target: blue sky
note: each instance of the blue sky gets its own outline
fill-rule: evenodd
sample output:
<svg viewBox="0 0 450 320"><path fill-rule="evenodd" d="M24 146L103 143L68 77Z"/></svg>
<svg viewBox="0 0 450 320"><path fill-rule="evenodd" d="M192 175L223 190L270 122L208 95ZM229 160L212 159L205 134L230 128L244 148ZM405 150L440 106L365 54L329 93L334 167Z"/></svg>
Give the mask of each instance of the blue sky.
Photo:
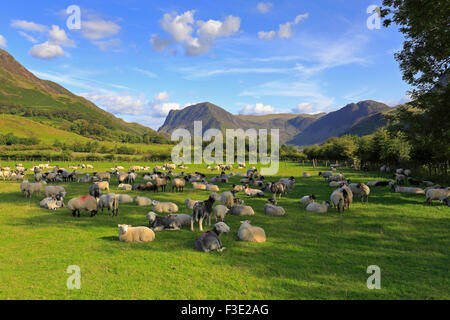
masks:
<svg viewBox="0 0 450 320"><path fill-rule="evenodd" d="M128 121L136 121L156 129L162 124L169 110L183 108L188 105L208 101L218 105L235 114L296 113L312 113L333 111L351 102L371 99L395 105L406 100L409 87L403 80L393 54L401 48L403 37L396 27L369 30L366 21L372 15L366 11L369 5L379 5L381 1L343 0L313 1L127 1L41 1L4 2L0 3L0 46L9 52L21 63L39 77L57 82L70 90L91 100L101 107ZM65 22L71 16L65 11L71 4L81 8L81 30L70 30Z"/></svg>

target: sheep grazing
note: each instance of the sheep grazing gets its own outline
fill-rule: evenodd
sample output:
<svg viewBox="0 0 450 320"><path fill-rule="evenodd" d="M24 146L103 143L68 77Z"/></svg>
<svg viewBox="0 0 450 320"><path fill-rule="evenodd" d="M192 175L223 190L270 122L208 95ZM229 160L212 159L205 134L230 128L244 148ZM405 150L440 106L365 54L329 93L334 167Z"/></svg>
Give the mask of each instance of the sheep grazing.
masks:
<svg viewBox="0 0 450 320"><path fill-rule="evenodd" d="M134 201L132 197L126 194L120 194L118 198L119 200L119 204L133 203Z"/></svg>
<svg viewBox="0 0 450 320"><path fill-rule="evenodd" d="M145 242L152 242L155 238L155 233L150 228L146 227L133 227L130 225L120 224L118 225L119 229L119 240L122 242L136 242L140 243Z"/></svg>
<svg viewBox="0 0 450 320"><path fill-rule="evenodd" d="M172 193L175 189L176 192L183 192L186 183L186 179L184 178L174 178L176 179L172 180Z"/></svg>
<svg viewBox="0 0 450 320"><path fill-rule="evenodd" d="M169 202L161 202L154 200L152 202L152 206L153 210L159 213L171 213L178 212L178 207L176 204Z"/></svg>
<svg viewBox="0 0 450 320"><path fill-rule="evenodd" d="M184 202L187 207L187 208L192 210L197 202L200 202L197 200L193 200L190 198L188 199L186 199L185 202Z"/></svg>
<svg viewBox="0 0 450 320"><path fill-rule="evenodd" d="M267 186L267 190L273 194L274 199L276 199L278 193L280 200L281 198L282 194L286 194L287 188L285 184L281 182L274 182L276 183L269 182Z"/></svg>
<svg viewBox="0 0 450 320"><path fill-rule="evenodd" d="M101 196L101 193L100 188L97 184L93 184L90 188L89 190L89 194L93 197L97 199Z"/></svg>
<svg viewBox="0 0 450 320"><path fill-rule="evenodd" d="M158 216L155 212L150 212L146 215L149 221L149 228L155 231L168 230L178 230L184 227L189 227L192 219L191 216L184 214L176 214L165 216Z"/></svg>
<svg viewBox="0 0 450 320"><path fill-rule="evenodd" d="M229 214L237 216L252 216L255 214L253 208L249 206L240 205L236 205L230 208Z"/></svg>
<svg viewBox="0 0 450 320"><path fill-rule="evenodd" d="M368 203L368 197L370 193L370 189L366 184L362 183L353 183L348 185L354 195L361 197L361 201L363 202L365 198L366 203L367 201Z"/></svg>
<svg viewBox="0 0 450 320"><path fill-rule="evenodd" d="M316 199L315 195L307 195L309 196L305 196L300 199L300 203L304 205L307 205L315 201Z"/></svg>
<svg viewBox="0 0 450 320"><path fill-rule="evenodd" d="M266 215L277 216L284 216L286 213L284 208L280 206L277 206L277 202L272 199L270 199L269 198L268 203L265 204L264 208L264 212Z"/></svg>
<svg viewBox="0 0 450 320"><path fill-rule="evenodd" d="M234 205L234 192L232 191L225 191L227 192L223 192L220 196L219 199L222 204L223 205L230 208L231 207Z"/></svg>
<svg viewBox="0 0 450 320"><path fill-rule="evenodd" d="M132 190L132 186L129 184L119 184L118 189L121 190L130 191Z"/></svg>
<svg viewBox="0 0 450 320"><path fill-rule="evenodd" d="M393 192L398 193L408 193L417 194L421 194L425 195L425 191L423 189L419 188L406 187L396 186L392 183L390 183L389 186Z"/></svg>
<svg viewBox="0 0 450 320"><path fill-rule="evenodd" d="M338 212L344 211L346 206L349 201L350 200L348 200L350 196L348 192L351 189L342 187L342 188L337 189L331 194L330 199L332 204L337 208Z"/></svg>
<svg viewBox="0 0 450 320"><path fill-rule="evenodd" d="M139 206L148 206L152 205L152 200L146 197L144 197L138 196L134 198L134 202Z"/></svg>
<svg viewBox="0 0 450 320"><path fill-rule="evenodd" d="M245 195L252 197L264 197L264 192L258 189L252 189L247 186L249 185L245 185L245 187L244 191Z"/></svg>
<svg viewBox="0 0 450 320"><path fill-rule="evenodd" d="M67 207L72 213L72 215L74 218L78 212L78 217L80 217L80 211L86 211L91 213L91 217L95 216L97 213L97 200L93 197L89 195L77 198L72 199L68 202Z"/></svg>
<svg viewBox="0 0 450 320"><path fill-rule="evenodd" d="M251 221L247 220L245 221L241 221L241 225L238 232L238 236L239 240L243 241L256 242L266 242L266 236L265 232L262 228L254 226L251 225Z"/></svg>
<svg viewBox="0 0 450 320"><path fill-rule="evenodd" d="M404 170L401 168L397 169L396 169L395 173L398 174L403 174Z"/></svg>
<svg viewBox="0 0 450 320"><path fill-rule="evenodd" d="M192 185L195 190L206 190L207 188L206 184L202 183L194 182L192 182Z"/></svg>
<svg viewBox="0 0 450 320"><path fill-rule="evenodd" d="M102 181L94 183L99 187L100 191L105 191L109 192L110 191L109 186L109 182L107 181Z"/></svg>
<svg viewBox="0 0 450 320"><path fill-rule="evenodd" d="M396 173L394 174L393 175L394 180L395 178L396 183L400 185L401 184L405 184L406 178L406 176L402 174Z"/></svg>
<svg viewBox="0 0 450 320"><path fill-rule="evenodd" d="M50 197L55 196L65 197L67 193L66 192L65 188L60 186L47 186L44 190L44 194L46 198Z"/></svg>
<svg viewBox="0 0 450 320"><path fill-rule="evenodd" d="M193 218L191 222L191 231L194 231L194 221L199 223L200 232L201 231L203 231L202 225L204 220L208 219L209 221L209 226L211 222L211 216L213 208L213 205L216 200L216 196L213 194L211 194L208 199L209 200L204 201L200 201L194 205L193 212Z"/></svg>
<svg viewBox="0 0 450 320"><path fill-rule="evenodd" d="M215 219L216 223L219 220L223 222L225 221L226 214L229 212L229 208L223 205L216 205L213 210L213 212Z"/></svg>
<svg viewBox="0 0 450 320"><path fill-rule="evenodd" d="M46 184L45 180L44 182L29 183L28 180L23 180L23 181L20 186L21 191L24 196L27 197L31 198L34 193L35 195L35 193L39 195L41 194L43 190L42 190Z"/></svg>
<svg viewBox="0 0 450 320"><path fill-rule="evenodd" d="M444 188L442 189L431 189L426 192L426 202L430 205L431 205L433 200L441 200L441 198L444 199L450 196L450 189L448 188Z"/></svg>
<svg viewBox="0 0 450 320"><path fill-rule="evenodd" d="M321 204L316 202L312 202L306 206L306 211L320 213L326 213L328 209L328 208L332 206L330 202L328 201L326 201Z"/></svg>
<svg viewBox="0 0 450 320"><path fill-rule="evenodd" d="M227 248L222 246L222 243L219 238L222 233L226 233L230 231L230 228L223 222L219 222L215 224L213 229L203 234L198 238L196 239L195 244L195 248L200 251L205 252L216 251L221 252Z"/></svg>
<svg viewBox="0 0 450 320"><path fill-rule="evenodd" d="M101 196L97 204L97 211L102 210L102 215L105 207L109 210L107 211L112 213L112 217L117 216L118 216L119 206L119 195L113 194L115 193L109 193L111 194L103 195Z"/></svg>
<svg viewBox="0 0 450 320"><path fill-rule="evenodd" d="M58 196L51 196L53 197L48 197L43 199L40 203L40 207L51 210L56 210L59 208L65 207L64 206L63 198Z"/></svg>

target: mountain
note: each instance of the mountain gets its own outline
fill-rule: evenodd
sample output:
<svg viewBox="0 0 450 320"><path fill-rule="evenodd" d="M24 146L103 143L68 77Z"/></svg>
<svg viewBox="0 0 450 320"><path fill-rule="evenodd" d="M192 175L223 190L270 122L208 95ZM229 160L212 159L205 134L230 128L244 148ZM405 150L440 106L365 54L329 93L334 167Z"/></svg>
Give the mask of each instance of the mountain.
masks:
<svg viewBox="0 0 450 320"><path fill-rule="evenodd" d="M322 142L330 137L339 136L347 132L353 134L363 135L372 133L378 128L385 125L386 121L382 115L382 113L393 109L382 103L368 100L350 104L337 111L328 114L322 113L313 115L303 114L277 114L257 116L249 115L234 115L222 108L208 102L202 103L187 107L181 110L172 110L167 117L165 122L158 132L169 134L178 128L186 129L193 133L193 121L203 121L203 131L212 128L217 128L221 130L241 128L245 130L250 128L261 129L280 128L280 142L296 145L308 145Z"/></svg>
<svg viewBox="0 0 450 320"><path fill-rule="evenodd" d="M19 63L7 52L0 48L0 113L14 114L31 118L49 125L68 131L74 130L74 122L78 120L85 120L77 123L82 127L81 134L94 136L99 134L103 139L114 140L129 135L139 137L147 135L157 139L165 139L152 129L136 123L128 123L103 110L84 98L74 94L56 83L38 78Z"/></svg>

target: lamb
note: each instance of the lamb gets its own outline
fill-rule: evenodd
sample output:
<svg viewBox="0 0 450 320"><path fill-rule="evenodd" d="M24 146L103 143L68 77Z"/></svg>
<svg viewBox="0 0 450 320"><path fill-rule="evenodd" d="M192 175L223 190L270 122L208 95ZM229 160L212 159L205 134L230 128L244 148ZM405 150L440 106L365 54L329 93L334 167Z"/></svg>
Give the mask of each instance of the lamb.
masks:
<svg viewBox="0 0 450 320"><path fill-rule="evenodd" d="M60 195L58 196L65 197L66 195L66 189L65 191L64 187L58 186L48 186L44 189L44 193L45 197L50 197Z"/></svg>
<svg viewBox="0 0 450 320"><path fill-rule="evenodd" d="M119 196L113 193L109 193L111 194L103 195L101 196L97 204L97 211L102 210L102 214L103 214L105 206L107 208L109 212L112 212L112 217L116 216L118 215L119 207Z"/></svg>
<svg viewBox="0 0 450 320"><path fill-rule="evenodd" d="M222 233L230 231L230 228L223 222L219 222L215 224L213 229L201 235L195 242L195 248L200 251L205 252L216 251L221 252L227 248L223 247L222 248L222 244L219 238Z"/></svg>
<svg viewBox="0 0 450 320"><path fill-rule="evenodd" d="M184 178L175 178L172 182L172 192L173 192L175 188L176 192L183 192L186 183L186 179Z"/></svg>
<svg viewBox="0 0 450 320"><path fill-rule="evenodd" d="M152 202L152 206L153 210L159 213L169 213L178 212L178 207L176 204L169 202L161 202L154 200Z"/></svg>
<svg viewBox="0 0 450 320"><path fill-rule="evenodd" d="M277 202L272 199L270 199L269 198L268 203L265 204L264 208L264 212L266 215L277 216L284 216L286 213L284 208L280 206L277 206Z"/></svg>
<svg viewBox="0 0 450 320"><path fill-rule="evenodd" d="M245 221L241 221L241 225L238 232L238 236L239 240L243 241L258 242L266 242L266 236L265 232L262 228L254 226L251 225L251 221L247 220Z"/></svg>
<svg viewBox="0 0 450 320"><path fill-rule="evenodd" d="M134 202L139 206L148 206L152 205L152 200L146 197L137 196L134 198Z"/></svg>
<svg viewBox="0 0 450 320"><path fill-rule="evenodd" d="M85 175L87 176L81 177L79 178L77 182L80 183L88 183L92 181L92 177L88 174Z"/></svg>
<svg viewBox="0 0 450 320"><path fill-rule="evenodd" d="M188 199L186 199L184 203L185 203L188 209L193 209L196 203L200 201L196 200L193 200L190 198Z"/></svg>
<svg viewBox="0 0 450 320"><path fill-rule="evenodd" d="M23 180L20 187L21 189L22 194L26 196L24 197L29 197L31 198L34 193L40 195L44 186L46 183L45 181L41 182L31 183L28 182L28 180Z"/></svg>
<svg viewBox="0 0 450 320"><path fill-rule="evenodd" d="M329 207L331 207L331 203L328 201L326 201L321 204L317 203L318 202L313 202L307 205L306 210L307 211L319 213L326 213Z"/></svg>
<svg viewBox="0 0 450 320"><path fill-rule="evenodd" d="M370 193L370 189L366 184L362 183L353 183L348 185L354 195L361 197L361 201L363 202L365 198L366 202L368 202L368 197Z"/></svg>
<svg viewBox="0 0 450 320"><path fill-rule="evenodd" d="M398 193L408 193L417 194L421 194L425 195L425 191L424 190L420 188L405 187L395 186L392 182L388 184L390 185L389 186L393 192Z"/></svg>
<svg viewBox="0 0 450 320"><path fill-rule="evenodd" d="M234 205L234 193L231 191L227 191L225 192L224 192L220 195L219 199L222 204L223 205L230 208L231 207Z"/></svg>
<svg viewBox="0 0 450 320"><path fill-rule="evenodd" d="M213 194L211 194L208 199L209 200L204 201L200 201L196 203L193 209L193 218L191 222L191 231L194 231L194 220L199 222L199 225L200 231L203 231L202 224L204 220L208 219L209 221L209 226L210 224L211 216L213 208L213 205L216 200L216 196Z"/></svg>
<svg viewBox="0 0 450 320"><path fill-rule="evenodd" d="M80 217L80 211L86 211L91 213L91 217L95 216L97 213L97 200L93 197L89 195L77 198L72 199L68 202L67 207L72 213L72 216L75 217L77 212L78 213L78 217Z"/></svg>
<svg viewBox="0 0 450 320"><path fill-rule="evenodd" d="M445 198L444 199L450 196L450 189L448 188L444 188L446 189L431 189L426 192L426 202L430 205L431 205L433 200L441 200L441 198Z"/></svg>
<svg viewBox="0 0 450 320"><path fill-rule="evenodd" d="M64 206L63 198L55 196L51 197L44 198L40 203L40 206L46 209L52 210L56 210L59 208L65 207Z"/></svg>
<svg viewBox="0 0 450 320"><path fill-rule="evenodd" d="M132 186L129 184L119 184L118 189L121 190L130 191L132 190Z"/></svg>
<svg viewBox="0 0 450 320"><path fill-rule="evenodd" d="M247 186L249 185L245 185L245 187L244 191L245 195L252 197L264 197L264 192L258 189L251 189Z"/></svg>
<svg viewBox="0 0 450 320"><path fill-rule="evenodd" d="M224 222L225 220L226 215L230 209L223 205L218 205L214 207L213 211L215 218L216 223L220 218L220 221Z"/></svg>
<svg viewBox="0 0 450 320"><path fill-rule="evenodd" d="M191 216L184 214L177 214L165 216L158 216L155 212L150 212L146 215L149 221L149 228L155 231L168 230L178 230L182 228L190 225L192 218Z"/></svg>
<svg viewBox="0 0 450 320"><path fill-rule="evenodd" d="M304 205L307 205L315 201L316 199L315 195L308 195L310 196L305 196L300 199L300 203Z"/></svg>
<svg viewBox="0 0 450 320"><path fill-rule="evenodd" d="M101 182L97 182L94 184L98 185L98 186L101 191L105 191L109 192L110 191L109 186L109 182L107 181L99 181Z"/></svg>
<svg viewBox="0 0 450 320"><path fill-rule="evenodd" d="M97 199L99 198L101 194L100 187L99 188L98 184L94 184L90 187L89 192L89 194L93 197Z"/></svg>
<svg viewBox="0 0 450 320"><path fill-rule="evenodd" d="M196 182L192 182L192 185L194 189L199 190L206 190L207 188L206 184Z"/></svg>
<svg viewBox="0 0 450 320"><path fill-rule="evenodd" d="M155 238L155 233L150 228L146 227L133 227L130 225L120 224L118 225L119 229L119 240L122 242L136 242L140 243L145 242L152 242Z"/></svg>
<svg viewBox="0 0 450 320"><path fill-rule="evenodd" d="M253 208L249 206L240 205L236 205L230 208L229 214L237 216L252 216L255 214Z"/></svg>
<svg viewBox="0 0 450 320"><path fill-rule="evenodd" d="M126 194L120 194L119 197L119 204L133 203L134 201L132 197Z"/></svg>

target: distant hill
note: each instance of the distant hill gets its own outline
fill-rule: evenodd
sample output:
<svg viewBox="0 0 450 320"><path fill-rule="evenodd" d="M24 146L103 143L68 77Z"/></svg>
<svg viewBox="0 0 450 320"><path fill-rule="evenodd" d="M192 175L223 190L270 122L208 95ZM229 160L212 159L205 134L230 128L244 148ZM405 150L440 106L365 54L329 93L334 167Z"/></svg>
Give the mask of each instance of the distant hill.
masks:
<svg viewBox="0 0 450 320"><path fill-rule="evenodd" d="M92 135L99 131L103 139L116 140L121 136L128 135L142 136L146 134L160 140L167 140L152 129L136 123L128 123L103 110L84 98L73 94L61 86L53 82L39 79L25 68L4 50L0 49L0 113L16 114L34 119L67 131L76 120L84 120L90 125L85 129L92 129Z"/></svg>
<svg viewBox="0 0 450 320"><path fill-rule="evenodd" d="M250 128L261 129L280 128L280 142L295 145L307 145L322 142L333 136L339 136L346 132L354 134L369 134L373 132L379 127L384 126L386 122L382 116L372 117L377 114L391 110L390 106L374 101L363 101L356 104L350 104L337 111L327 114L323 113L314 115L302 114L275 114L258 116L248 115L234 115L216 105L206 102L187 107L181 110L171 110L159 132L169 134L178 128L183 128L193 132L193 121L202 121L204 131L210 128L217 128L221 130L241 128L246 130ZM357 126L358 122L362 125Z"/></svg>

